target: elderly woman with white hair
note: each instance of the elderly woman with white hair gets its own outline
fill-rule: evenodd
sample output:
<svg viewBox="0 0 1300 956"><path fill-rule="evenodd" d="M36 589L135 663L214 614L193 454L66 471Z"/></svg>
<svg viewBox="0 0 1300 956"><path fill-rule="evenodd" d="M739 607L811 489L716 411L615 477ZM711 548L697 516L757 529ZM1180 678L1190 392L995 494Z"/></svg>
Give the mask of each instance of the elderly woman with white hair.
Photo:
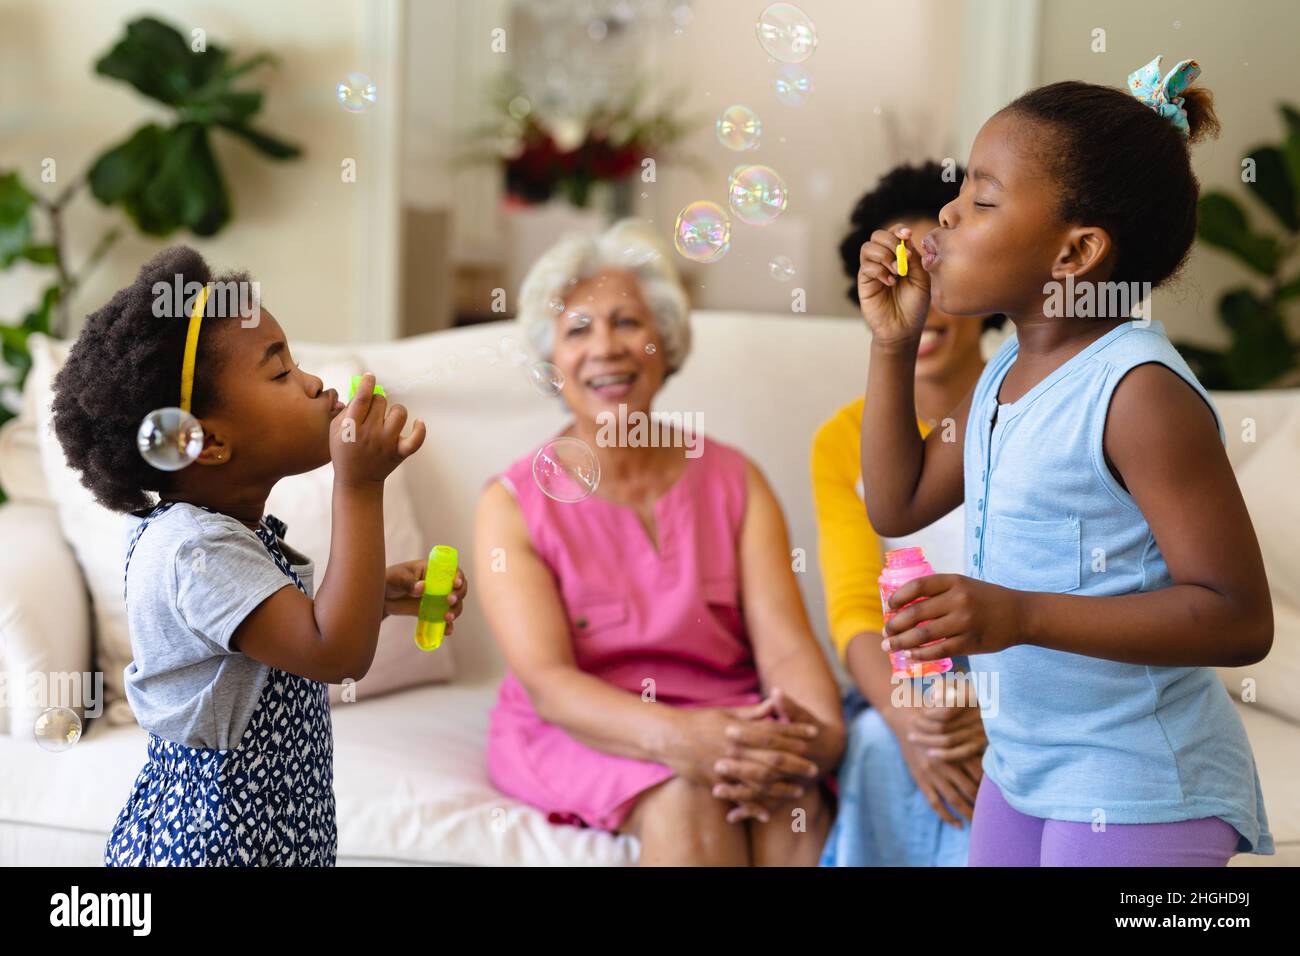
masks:
<svg viewBox="0 0 1300 956"><path fill-rule="evenodd" d="M578 502L555 501L533 480L534 447L486 485L475 520L481 601L509 667L491 718L487 769L497 788L546 812L551 821L633 834L639 839L642 864L816 865L834 811L826 786L845 745L837 688L812 633L789 560L789 543L780 507L763 475L742 453L718 441L674 433L671 441L617 443L601 425L607 416L648 416L660 386L680 369L691 347L687 299L670 261L644 225L624 220L599 237L563 239L534 264L521 289L519 322L536 353L559 367L571 421L558 435L578 437L596 452L601 476L595 492ZM492 554L506 554L505 566L493 566Z"/></svg>

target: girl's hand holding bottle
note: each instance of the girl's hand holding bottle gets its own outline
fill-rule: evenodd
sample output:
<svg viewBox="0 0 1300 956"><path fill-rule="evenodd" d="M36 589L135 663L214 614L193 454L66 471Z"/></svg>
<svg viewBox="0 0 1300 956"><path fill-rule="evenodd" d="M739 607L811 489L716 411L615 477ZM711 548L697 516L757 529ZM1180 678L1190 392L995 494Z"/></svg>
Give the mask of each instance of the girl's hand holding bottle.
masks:
<svg viewBox="0 0 1300 956"><path fill-rule="evenodd" d="M860 251L860 266L857 282L861 311L871 330L874 343L889 347L901 346L914 348L918 342L927 317L930 300L930 277L921 264L921 255L913 241L912 229L896 225L890 230L875 230ZM901 241L908 263L905 276L900 276L898 247Z"/></svg>
<svg viewBox="0 0 1300 956"><path fill-rule="evenodd" d="M388 566L385 573L386 583L383 616L398 615L416 616L419 612L420 601L424 591L426 568L426 560L416 560ZM446 636L452 635L455 620L462 612L467 591L467 582L463 571L457 569L452 592L446 597L450 608L446 615Z"/></svg>
<svg viewBox="0 0 1300 956"><path fill-rule="evenodd" d="M957 574L935 574L911 580L898 588L888 599L891 608L899 609L884 626L882 648L887 651L906 651L913 661L921 662L960 655L992 653L1027 641L1026 614L1028 593ZM919 597L928 598L918 605L903 607Z"/></svg>
<svg viewBox="0 0 1300 956"><path fill-rule="evenodd" d="M354 399L331 421L330 445L336 480L348 484L382 483L399 464L421 447L426 435L425 424L417 418L409 435L403 438L401 434L406 422L407 410L400 403L389 406L385 395L373 394L375 379L371 373L365 373Z"/></svg>

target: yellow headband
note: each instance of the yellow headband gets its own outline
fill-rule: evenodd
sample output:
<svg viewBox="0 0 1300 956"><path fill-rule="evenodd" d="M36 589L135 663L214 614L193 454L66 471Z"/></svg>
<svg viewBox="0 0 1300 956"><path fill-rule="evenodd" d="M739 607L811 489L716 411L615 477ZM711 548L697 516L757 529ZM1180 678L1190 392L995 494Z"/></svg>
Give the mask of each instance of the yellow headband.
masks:
<svg viewBox="0 0 1300 956"><path fill-rule="evenodd" d="M208 295L208 288L205 283L196 298L189 322L183 358L180 400L180 408L188 414L191 410L191 404L195 363L200 328Z"/></svg>

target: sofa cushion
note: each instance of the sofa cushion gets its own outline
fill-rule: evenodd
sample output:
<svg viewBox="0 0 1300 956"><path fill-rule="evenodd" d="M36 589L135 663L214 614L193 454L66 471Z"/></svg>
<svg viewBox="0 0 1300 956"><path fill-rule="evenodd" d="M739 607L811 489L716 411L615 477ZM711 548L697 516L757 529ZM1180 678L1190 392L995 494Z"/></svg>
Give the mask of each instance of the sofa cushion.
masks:
<svg viewBox="0 0 1300 956"><path fill-rule="evenodd" d="M1264 661L1244 667L1218 669L1232 695L1241 698L1244 688L1250 688L1256 697L1256 705L1300 724L1300 699L1293 690L1300 682L1300 534L1300 503L1295 494L1295 481L1300 472L1300 406L1282 421L1257 436L1259 446L1241 466L1237 476L1261 549L1273 603L1274 619L1274 639L1272 649Z"/></svg>
<svg viewBox="0 0 1300 956"><path fill-rule="evenodd" d="M616 865L634 862L638 844L630 837L548 823L545 814L498 794L487 779L484 759L489 711L497 691L493 684L428 686L333 707L339 864L354 862L421 864L543 865ZM45 847L73 847L55 860L62 865L101 865L104 842L145 760L146 734L137 726L110 726L95 721L79 743L65 753L48 754L28 738L0 737L0 761L6 779L23 781L21 786L0 786L0 828L21 828L22 834L0 832L0 864L51 861Z"/></svg>
<svg viewBox="0 0 1300 956"><path fill-rule="evenodd" d="M0 541L19 545L0 548L0 680L4 685L0 698L0 735L7 733L31 738L37 718L46 707L70 707L83 717L88 709L94 715L96 684L91 668L90 614L89 599L72 551L60 531L54 506L12 501L0 509ZM43 675L34 686L30 683L33 675Z"/></svg>

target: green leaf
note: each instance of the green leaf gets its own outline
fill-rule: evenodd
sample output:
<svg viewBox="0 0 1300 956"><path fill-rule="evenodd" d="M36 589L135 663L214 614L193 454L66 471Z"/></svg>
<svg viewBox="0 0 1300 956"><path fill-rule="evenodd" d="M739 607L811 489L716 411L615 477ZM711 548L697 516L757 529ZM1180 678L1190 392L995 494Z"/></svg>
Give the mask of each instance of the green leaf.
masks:
<svg viewBox="0 0 1300 956"><path fill-rule="evenodd" d="M52 285L46 288L39 306L25 316L20 327L28 332L38 332L44 334L50 334L51 325L50 320L53 309L61 297L61 291L59 285Z"/></svg>
<svg viewBox="0 0 1300 956"><path fill-rule="evenodd" d="M185 106L180 113L184 121L196 122L208 125L219 123L241 123L252 117L260 110L263 98L261 92L251 91L228 91L215 98L195 100Z"/></svg>
<svg viewBox="0 0 1300 956"><path fill-rule="evenodd" d="M1208 348L1181 341L1171 343L1189 365L1197 378L1205 388L1213 390L1227 390L1234 387L1228 372L1226 358L1222 353Z"/></svg>
<svg viewBox="0 0 1300 956"><path fill-rule="evenodd" d="M32 359L26 349L26 344L27 333L22 333L22 347L16 347L11 344L7 335L3 337L0 347L0 358L8 365L16 371L19 382L24 381L27 374L31 367ZM14 327L2 327L6 329L11 329Z"/></svg>
<svg viewBox="0 0 1300 956"><path fill-rule="evenodd" d="M95 70L101 75L125 81L145 95L168 105L179 105L193 91L191 57L207 54L193 54L184 38L175 28L151 17L145 17L128 23L126 36L96 63Z"/></svg>
<svg viewBox="0 0 1300 956"><path fill-rule="evenodd" d="M31 230L29 214L34 198L22 184L16 173L12 172L0 177L0 266L7 266L22 256L29 245Z"/></svg>
<svg viewBox="0 0 1300 956"><path fill-rule="evenodd" d="M271 158L280 160L297 158L302 155L302 151L299 147L243 125L224 123L217 124L227 131L244 139L264 154Z"/></svg>
<svg viewBox="0 0 1300 956"><path fill-rule="evenodd" d="M1266 146L1256 149L1249 157L1255 164L1255 182L1246 184L1257 198L1262 201L1279 221L1290 231L1296 231L1300 226L1300 217L1297 210L1296 194L1288 171L1286 158L1281 149L1273 146Z"/></svg>
<svg viewBox="0 0 1300 956"><path fill-rule="evenodd" d="M1232 343L1226 355L1227 367L1232 378L1241 388L1257 388L1265 386L1291 368L1293 347L1289 340L1282 318L1249 289L1238 289L1223 295L1219 307L1221 320L1232 332Z"/></svg>
<svg viewBox="0 0 1300 956"><path fill-rule="evenodd" d="M94 162L87 176L93 195L103 204L109 205L128 200L137 194L155 174L161 162L167 131L155 124L147 124L136 131L128 140L102 153Z"/></svg>
<svg viewBox="0 0 1300 956"><path fill-rule="evenodd" d="M139 194L137 210L143 228L147 225L161 236L183 225L198 236L214 235L229 219L229 201L218 167L209 146L207 130L200 125L184 123L169 131L163 153L163 160L156 174Z"/></svg>
<svg viewBox="0 0 1300 956"><path fill-rule="evenodd" d="M1286 301L1290 299L1300 297L1300 273L1296 276L1278 287L1277 294L1278 301Z"/></svg>
<svg viewBox="0 0 1300 956"><path fill-rule="evenodd" d="M209 80L208 86L218 85L227 86L232 81L242 75L260 66L278 63L277 59L273 54L262 53L253 56L232 66L223 69Z"/></svg>
<svg viewBox="0 0 1300 956"><path fill-rule="evenodd" d="M1254 234L1250 230L1243 212L1233 198L1218 192L1209 192L1201 198L1198 208L1198 234L1205 241L1234 255L1248 267L1263 275L1271 275L1276 268L1280 252L1277 240L1271 236Z"/></svg>
<svg viewBox="0 0 1300 956"><path fill-rule="evenodd" d="M52 245L36 245L30 244L23 250L22 257L35 264L42 265L54 265L57 261L57 249Z"/></svg>

